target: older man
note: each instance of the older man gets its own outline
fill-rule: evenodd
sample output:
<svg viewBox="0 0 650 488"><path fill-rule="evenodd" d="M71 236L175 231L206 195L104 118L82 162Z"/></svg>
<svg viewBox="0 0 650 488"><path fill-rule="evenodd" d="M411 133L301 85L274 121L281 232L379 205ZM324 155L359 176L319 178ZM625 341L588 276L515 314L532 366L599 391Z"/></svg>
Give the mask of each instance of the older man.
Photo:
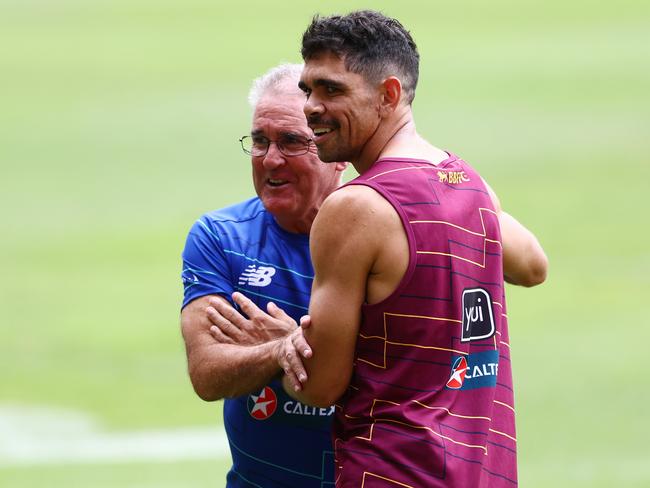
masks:
<svg viewBox="0 0 650 488"><path fill-rule="evenodd" d="M303 331L314 355L305 361L306 372L297 363L297 378L285 375L285 387L304 403L319 405L337 404L334 426L337 486L468 487L508 487L517 485L515 413L503 270L508 277L508 236L504 233L502 245L498 202L477 172L461 158L435 147L417 133L411 106L417 85L419 58L414 40L398 21L373 11L362 11L343 16L316 17L303 35L302 53L305 65L300 84L307 98L304 110L322 161L349 160L361 175L326 199L311 229L311 252L315 273L309 309L312 325ZM533 262L533 283L545 280L546 259L542 252ZM309 352L299 329L284 341ZM285 355L285 366L294 362L290 347L277 350Z"/></svg>
<svg viewBox="0 0 650 488"><path fill-rule="evenodd" d="M253 180L257 196L236 205L205 214L192 226L183 255L183 278L185 289L181 321L191 379L198 396L209 401L224 398L224 421L230 444L233 464L227 478L227 487L271 486L320 488L332 483L333 456L330 437L332 408L315 408L304 405L287 396L276 377L281 371L272 352L273 340L285 336L307 310L313 274L309 253L308 234L314 218L326 196L339 186L346 163L323 164L317 156L303 112L304 95L298 88L301 65L281 65L254 82L249 98L254 110L251 133L241 139L243 150L251 156ZM212 306L226 303L233 292L244 292L253 302L239 298L250 319L226 331L230 335L210 333L211 320L220 323ZM281 305L293 319L282 321L257 316L251 310L256 305L278 318L287 318L274 303Z"/></svg>

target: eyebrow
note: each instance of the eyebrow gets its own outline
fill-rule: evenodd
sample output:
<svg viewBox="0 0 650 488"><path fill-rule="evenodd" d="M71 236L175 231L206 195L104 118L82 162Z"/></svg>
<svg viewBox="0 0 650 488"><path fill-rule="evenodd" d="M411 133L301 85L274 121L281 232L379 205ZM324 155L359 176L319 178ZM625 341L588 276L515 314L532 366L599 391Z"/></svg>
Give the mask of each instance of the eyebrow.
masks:
<svg viewBox="0 0 650 488"><path fill-rule="evenodd" d="M306 139L310 138L306 135L296 131L286 130L280 130L279 133L281 137L298 137ZM263 130L258 129L251 131L251 137L259 136L266 137Z"/></svg>
<svg viewBox="0 0 650 488"><path fill-rule="evenodd" d="M314 86L332 86L336 88L343 88L345 85L342 83L332 79L322 78L315 80L314 84L316 85Z"/></svg>
<svg viewBox="0 0 650 488"><path fill-rule="evenodd" d="M333 87L339 89L343 89L346 85L340 82L333 79L325 78L319 78L314 80L313 84L315 87L324 86L328 86ZM298 87L303 91L308 91L309 89L308 85L302 80L298 82Z"/></svg>

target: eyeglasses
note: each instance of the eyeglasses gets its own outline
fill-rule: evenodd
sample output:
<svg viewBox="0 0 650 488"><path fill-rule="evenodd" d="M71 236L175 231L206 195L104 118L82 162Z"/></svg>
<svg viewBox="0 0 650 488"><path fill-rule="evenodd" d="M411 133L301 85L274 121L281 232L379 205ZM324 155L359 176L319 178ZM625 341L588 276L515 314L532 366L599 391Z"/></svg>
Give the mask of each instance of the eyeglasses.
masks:
<svg viewBox="0 0 650 488"><path fill-rule="evenodd" d="M271 143L275 143L279 151L286 156L297 156L305 154L309 151L312 140L301 136L289 134L284 134L278 140L274 141L262 136L244 136L239 139L243 150L247 154L256 157L260 157L266 155Z"/></svg>

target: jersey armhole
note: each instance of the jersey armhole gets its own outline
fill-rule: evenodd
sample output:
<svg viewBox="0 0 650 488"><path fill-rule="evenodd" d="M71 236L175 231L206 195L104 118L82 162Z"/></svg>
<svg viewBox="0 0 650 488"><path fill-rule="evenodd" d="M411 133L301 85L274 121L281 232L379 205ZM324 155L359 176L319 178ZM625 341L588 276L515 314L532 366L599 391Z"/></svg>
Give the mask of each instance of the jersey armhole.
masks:
<svg viewBox="0 0 650 488"><path fill-rule="evenodd" d="M417 257L415 238L413 231L406 214L396 198L392 195L388 193L378 184L366 180L358 181L354 180L343 186L360 185L370 187L391 204L397 213L399 217L407 237L409 252L409 259L406 271L393 292L381 301L372 304L364 303L363 309L371 309L375 307L383 307L399 296L406 285L410 280L415 270Z"/></svg>

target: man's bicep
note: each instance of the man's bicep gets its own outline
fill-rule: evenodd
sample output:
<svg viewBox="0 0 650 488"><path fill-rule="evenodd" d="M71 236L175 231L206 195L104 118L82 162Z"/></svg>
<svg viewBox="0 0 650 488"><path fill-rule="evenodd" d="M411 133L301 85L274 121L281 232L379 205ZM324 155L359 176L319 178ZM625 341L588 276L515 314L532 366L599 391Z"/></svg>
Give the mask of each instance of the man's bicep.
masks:
<svg viewBox="0 0 650 488"><path fill-rule="evenodd" d="M309 378L305 388L308 395L319 404L327 403L327 399L334 401L342 394L349 380L352 367L353 354L360 323L361 309L365 299L367 278L373 263L374 254L367 238L362 233L362 227L357 225L360 217L355 210L348 207L344 210L340 208L342 201L336 207L322 208L312 230L312 257L315 275L309 309L312 325L305 331L305 335L314 352L313 357L306 364Z"/></svg>
<svg viewBox="0 0 650 488"><path fill-rule="evenodd" d="M513 217L502 209L499 199L491 187L483 180L492 202L498 215L502 239L503 255L504 278L511 284L527 286L534 286L545 281L548 263L544 252L535 235Z"/></svg>
<svg viewBox="0 0 650 488"><path fill-rule="evenodd" d="M312 303L309 310L312 323L311 327L306 330L306 334L313 334L317 340L324 336L329 339L321 344L314 343L314 347L326 347L336 350L354 344L358 332L364 295L362 282L358 287L353 286L354 277L351 280L347 272L348 279L338 280L336 275L332 275L326 281L315 283L312 292Z"/></svg>
<svg viewBox="0 0 650 488"><path fill-rule="evenodd" d="M202 217L193 226L188 234L182 256L183 261L182 278L184 289L183 307L188 306L191 302L211 294L223 294L230 297L234 290L229 261L222 247L222 243L217 236L216 229L209 230L210 221Z"/></svg>
<svg viewBox="0 0 650 488"><path fill-rule="evenodd" d="M525 286L534 286L541 283L545 280L548 266L548 261L542 248L534 234L520 223L514 217L503 211L499 215L499 219L502 235L504 276L507 281L513 284Z"/></svg>
<svg viewBox="0 0 650 488"><path fill-rule="evenodd" d="M338 198L334 204L324 205L314 223L311 235L311 251L315 275L310 302L310 315L315 323L320 315L329 318L328 322L333 321L338 316L350 318L359 316L361 306L365 300L367 279L372 267L376 255L371 240L360 223L364 220L365 207L347 198Z"/></svg>

